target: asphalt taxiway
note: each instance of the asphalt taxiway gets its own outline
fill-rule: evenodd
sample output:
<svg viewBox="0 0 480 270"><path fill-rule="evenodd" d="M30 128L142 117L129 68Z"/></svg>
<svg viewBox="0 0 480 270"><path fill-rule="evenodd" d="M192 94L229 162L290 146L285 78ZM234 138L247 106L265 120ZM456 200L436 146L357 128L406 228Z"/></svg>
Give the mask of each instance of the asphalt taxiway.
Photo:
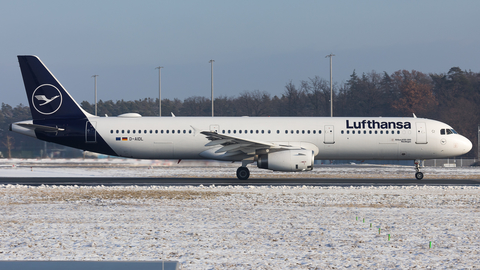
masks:
<svg viewBox="0 0 480 270"><path fill-rule="evenodd" d="M251 178L247 180L239 180L235 178L161 178L147 177L143 178L131 177L40 177L36 178L28 177L0 177L0 185L30 185L34 186L45 185L65 185L96 186L100 185L109 186L128 186L132 185L145 186L155 185L158 186L200 186L198 185L209 186L213 185L222 186L299 186L305 185L310 186L383 186L446 185L458 186L467 185L480 185L480 179L425 179L421 180L411 179L371 179L333 178L329 179L321 178L282 178L276 179L256 178Z"/></svg>

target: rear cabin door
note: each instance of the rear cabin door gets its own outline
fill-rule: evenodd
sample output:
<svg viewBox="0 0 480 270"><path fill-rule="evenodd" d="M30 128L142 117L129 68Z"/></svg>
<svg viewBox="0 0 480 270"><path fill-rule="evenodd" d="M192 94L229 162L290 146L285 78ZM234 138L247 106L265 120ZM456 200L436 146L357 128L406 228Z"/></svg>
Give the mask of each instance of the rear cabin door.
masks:
<svg viewBox="0 0 480 270"><path fill-rule="evenodd" d="M96 122L92 122L88 121L86 122L85 133L85 139L86 143L96 143Z"/></svg>
<svg viewBox="0 0 480 270"><path fill-rule="evenodd" d="M426 127L426 123L416 123L416 143L419 144L427 144L427 136Z"/></svg>

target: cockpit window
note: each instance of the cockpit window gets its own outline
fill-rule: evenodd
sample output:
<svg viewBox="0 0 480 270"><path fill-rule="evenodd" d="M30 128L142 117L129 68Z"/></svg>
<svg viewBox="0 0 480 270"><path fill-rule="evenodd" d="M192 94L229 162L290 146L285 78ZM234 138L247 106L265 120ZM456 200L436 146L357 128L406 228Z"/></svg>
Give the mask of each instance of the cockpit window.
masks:
<svg viewBox="0 0 480 270"><path fill-rule="evenodd" d="M459 134L453 129L441 129L440 132L441 135L446 135L455 134Z"/></svg>

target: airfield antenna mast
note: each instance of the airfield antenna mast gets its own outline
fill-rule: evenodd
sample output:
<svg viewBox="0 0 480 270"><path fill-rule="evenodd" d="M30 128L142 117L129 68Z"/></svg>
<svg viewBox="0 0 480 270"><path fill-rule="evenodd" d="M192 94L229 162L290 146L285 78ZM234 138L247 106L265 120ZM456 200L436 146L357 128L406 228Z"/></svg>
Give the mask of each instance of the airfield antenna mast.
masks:
<svg viewBox="0 0 480 270"><path fill-rule="evenodd" d="M95 107L95 116L97 116L97 77L100 75L95 75L91 76L94 77L94 91Z"/></svg>
<svg viewBox="0 0 480 270"><path fill-rule="evenodd" d="M161 66L159 66L155 68L159 70L159 117L161 117L161 68L164 68Z"/></svg>
<svg viewBox="0 0 480 270"><path fill-rule="evenodd" d="M211 63L211 94L212 110L212 117L214 117L214 93L213 88L214 90L213 85L213 62L215 62L215 60L210 60L209 63Z"/></svg>
<svg viewBox="0 0 480 270"><path fill-rule="evenodd" d="M333 93L332 76L332 56L336 56L334 54L330 54L325 57L325 58L329 57L330 59L330 101L331 113L331 117L333 117Z"/></svg>

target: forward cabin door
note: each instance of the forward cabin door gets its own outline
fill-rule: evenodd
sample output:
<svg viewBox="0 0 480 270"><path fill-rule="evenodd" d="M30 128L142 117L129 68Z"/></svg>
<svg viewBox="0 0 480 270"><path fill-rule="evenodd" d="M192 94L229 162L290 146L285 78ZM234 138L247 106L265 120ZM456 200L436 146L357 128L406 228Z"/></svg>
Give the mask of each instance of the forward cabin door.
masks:
<svg viewBox="0 0 480 270"><path fill-rule="evenodd" d="M419 144L427 144L427 136L426 127L426 123L416 123L416 143Z"/></svg>
<svg viewBox="0 0 480 270"><path fill-rule="evenodd" d="M334 138L334 126L332 125L325 125L324 128L325 128L324 137L324 143L327 144L333 144L335 143Z"/></svg>

